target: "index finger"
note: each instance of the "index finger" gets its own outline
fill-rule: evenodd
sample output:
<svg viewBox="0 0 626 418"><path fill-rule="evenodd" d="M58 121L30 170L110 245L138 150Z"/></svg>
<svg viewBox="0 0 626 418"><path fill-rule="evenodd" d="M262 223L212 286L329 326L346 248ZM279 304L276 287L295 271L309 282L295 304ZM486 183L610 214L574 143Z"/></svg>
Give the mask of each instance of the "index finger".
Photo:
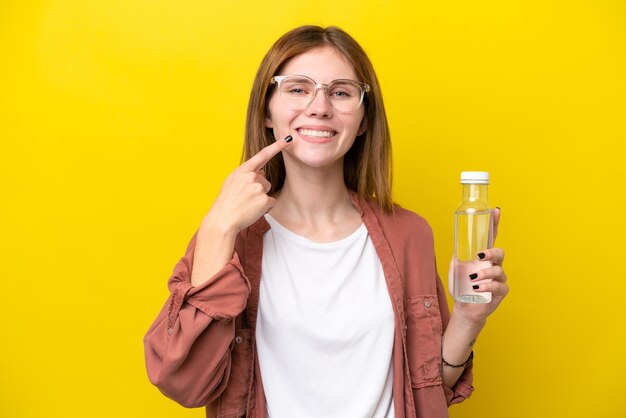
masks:
<svg viewBox="0 0 626 418"><path fill-rule="evenodd" d="M294 138L290 135L283 140L279 140L267 146L262 149L256 154L242 164L240 166L253 171L258 171L277 154L287 147Z"/></svg>
<svg viewBox="0 0 626 418"><path fill-rule="evenodd" d="M480 261L491 261L492 265L502 266L505 254L503 248L490 248L492 249L487 249L481 252L478 256ZM480 254L483 254L482 258Z"/></svg>

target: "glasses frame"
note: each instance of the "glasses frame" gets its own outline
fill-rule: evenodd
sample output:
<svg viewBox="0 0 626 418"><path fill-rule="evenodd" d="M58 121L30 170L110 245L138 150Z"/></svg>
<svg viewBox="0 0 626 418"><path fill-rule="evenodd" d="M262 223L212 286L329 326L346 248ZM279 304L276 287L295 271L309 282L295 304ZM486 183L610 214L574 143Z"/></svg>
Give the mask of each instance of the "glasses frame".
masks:
<svg viewBox="0 0 626 418"><path fill-rule="evenodd" d="M361 93L358 105L352 111L342 111L345 113L349 113L357 110L362 105L365 94L370 91L370 87L367 83L355 80L347 79L336 79L327 84L317 82L310 77L298 74L287 74L274 76L270 79L270 85L276 84L277 86L279 96L282 97L282 94L280 90L281 85L284 80L290 77L299 77L310 80L315 86L315 90L310 100L302 110L308 108L315 98L319 89L323 89L330 104L333 109L337 110L333 105L332 101L330 98L330 86L338 82L348 82L357 85L360 89Z"/></svg>

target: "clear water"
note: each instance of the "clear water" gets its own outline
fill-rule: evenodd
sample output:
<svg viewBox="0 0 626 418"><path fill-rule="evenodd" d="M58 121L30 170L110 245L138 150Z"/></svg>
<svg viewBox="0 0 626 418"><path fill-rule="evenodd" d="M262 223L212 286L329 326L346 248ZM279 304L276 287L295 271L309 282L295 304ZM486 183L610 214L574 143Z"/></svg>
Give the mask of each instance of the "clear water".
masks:
<svg viewBox="0 0 626 418"><path fill-rule="evenodd" d="M476 292L472 289L473 281L469 279L469 275L492 265L490 261L480 261L477 256L478 253L492 247L493 238L492 223L491 218L492 214L491 210L476 211L471 208L456 212L455 233L455 252L453 264L454 284L453 296L455 300L467 303L487 303L491 301L491 292Z"/></svg>

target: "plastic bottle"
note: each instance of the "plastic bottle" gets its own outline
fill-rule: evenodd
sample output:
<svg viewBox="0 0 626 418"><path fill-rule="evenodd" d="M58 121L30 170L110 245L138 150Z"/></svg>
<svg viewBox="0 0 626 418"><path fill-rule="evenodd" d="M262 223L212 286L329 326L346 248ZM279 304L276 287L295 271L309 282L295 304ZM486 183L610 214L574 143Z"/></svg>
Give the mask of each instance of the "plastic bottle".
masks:
<svg viewBox="0 0 626 418"><path fill-rule="evenodd" d="M473 283L469 275L492 265L490 261L480 261L478 254L486 249L491 248L493 244L493 226L492 219L493 213L488 204L487 195L487 190L489 182L489 172L466 171L461 173L461 184L463 185L462 200L455 212L455 246L453 264L454 271L453 296L456 301L468 303L490 303L492 294L488 292L474 292Z"/></svg>

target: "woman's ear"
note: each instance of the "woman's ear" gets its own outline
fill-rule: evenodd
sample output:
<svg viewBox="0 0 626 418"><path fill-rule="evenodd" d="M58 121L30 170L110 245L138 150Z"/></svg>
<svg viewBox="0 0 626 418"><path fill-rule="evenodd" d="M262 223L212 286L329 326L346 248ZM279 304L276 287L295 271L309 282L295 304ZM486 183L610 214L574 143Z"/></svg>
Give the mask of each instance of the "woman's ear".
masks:
<svg viewBox="0 0 626 418"><path fill-rule="evenodd" d="M367 128L367 121L366 116L363 116L363 118L359 127L359 129L357 133L357 136L360 136L366 132Z"/></svg>
<svg viewBox="0 0 626 418"><path fill-rule="evenodd" d="M272 129L273 127L273 123L271 118L269 114L268 115L265 119L265 127L268 128Z"/></svg>

